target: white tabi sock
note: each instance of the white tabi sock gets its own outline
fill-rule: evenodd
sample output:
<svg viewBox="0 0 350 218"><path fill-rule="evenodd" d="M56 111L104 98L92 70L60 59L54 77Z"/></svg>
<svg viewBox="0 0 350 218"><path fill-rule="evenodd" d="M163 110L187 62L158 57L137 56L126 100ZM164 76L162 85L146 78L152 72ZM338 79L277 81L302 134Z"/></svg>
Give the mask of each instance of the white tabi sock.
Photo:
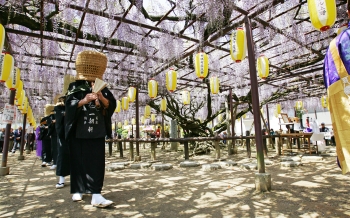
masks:
<svg viewBox="0 0 350 218"><path fill-rule="evenodd" d="M59 178L59 182L60 184L65 183L65 177L61 176Z"/></svg>

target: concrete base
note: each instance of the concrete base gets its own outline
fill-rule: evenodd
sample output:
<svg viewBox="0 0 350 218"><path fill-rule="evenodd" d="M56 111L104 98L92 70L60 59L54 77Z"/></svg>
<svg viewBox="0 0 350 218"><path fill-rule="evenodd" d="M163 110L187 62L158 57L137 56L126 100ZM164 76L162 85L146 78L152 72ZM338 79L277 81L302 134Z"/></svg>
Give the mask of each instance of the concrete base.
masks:
<svg viewBox="0 0 350 218"><path fill-rule="evenodd" d="M168 170L173 168L172 164L154 164L150 167L156 171L167 170Z"/></svg>
<svg viewBox="0 0 350 218"><path fill-rule="evenodd" d="M196 162L192 161L185 161L180 163L180 167L198 167L200 164Z"/></svg>
<svg viewBox="0 0 350 218"><path fill-rule="evenodd" d="M235 166L238 164L236 162L232 161L228 160L230 161L224 161L216 162L213 164L217 164L221 166L222 168L227 167Z"/></svg>
<svg viewBox="0 0 350 218"><path fill-rule="evenodd" d="M130 165L130 169L145 169L150 167L151 165L151 163L135 163Z"/></svg>
<svg viewBox="0 0 350 218"><path fill-rule="evenodd" d="M261 192L271 191L271 174L267 173L255 173L255 183L256 191Z"/></svg>
<svg viewBox="0 0 350 218"><path fill-rule="evenodd" d="M302 165L301 162L293 161L285 161L280 163L281 167L296 167Z"/></svg>
<svg viewBox="0 0 350 218"><path fill-rule="evenodd" d="M106 165L106 170L108 171L112 171L121 170L125 169L125 168L124 164L112 163L114 164L111 164L107 166Z"/></svg>
<svg viewBox="0 0 350 218"><path fill-rule="evenodd" d="M257 164L255 163L248 163L244 164L241 164L241 168L249 170L256 170L257 168Z"/></svg>
<svg viewBox="0 0 350 218"><path fill-rule="evenodd" d="M30 150L26 150L26 154L30 154L32 152Z"/></svg>
<svg viewBox="0 0 350 218"><path fill-rule="evenodd" d="M323 157L321 156L303 156L302 159L302 161L314 162L323 161Z"/></svg>
<svg viewBox="0 0 350 218"><path fill-rule="evenodd" d="M0 167L0 176L10 175L9 174L9 167Z"/></svg>
<svg viewBox="0 0 350 218"><path fill-rule="evenodd" d="M18 158L18 160L24 160L25 158L25 156L21 155L19 155Z"/></svg>
<svg viewBox="0 0 350 218"><path fill-rule="evenodd" d="M221 169L221 166L218 164L206 164L202 165L202 170L205 171L209 171Z"/></svg>

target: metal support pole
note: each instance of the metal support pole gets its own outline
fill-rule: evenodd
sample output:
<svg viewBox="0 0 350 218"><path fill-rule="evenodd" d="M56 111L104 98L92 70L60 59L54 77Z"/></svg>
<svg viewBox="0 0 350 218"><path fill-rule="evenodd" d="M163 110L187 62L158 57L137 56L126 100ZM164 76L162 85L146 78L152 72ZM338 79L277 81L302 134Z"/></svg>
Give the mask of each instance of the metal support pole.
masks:
<svg viewBox="0 0 350 218"><path fill-rule="evenodd" d="M140 88L136 87L136 105L135 103L136 109L136 138L138 139L140 138L139 121L140 120L139 115L139 89ZM139 142L136 142L136 152L137 160L140 161L141 161L141 158L139 150Z"/></svg>
<svg viewBox="0 0 350 218"><path fill-rule="evenodd" d="M252 103L253 109L254 115L253 113L254 118L255 136L257 153L257 157L258 169L259 173L265 173L265 169L263 149L262 141L261 126L260 112L259 103L258 86L257 79L256 64L254 46L254 42L252 36L252 31L250 18L246 15L245 20L246 34L249 66L251 85Z"/></svg>
<svg viewBox="0 0 350 218"><path fill-rule="evenodd" d="M20 151L20 155L18 156L18 160L24 160L23 152L24 148L25 141L26 123L27 114L26 112L23 116L23 121L22 132L21 136Z"/></svg>
<svg viewBox="0 0 350 218"><path fill-rule="evenodd" d="M8 148L9 144L9 139L11 128L11 123L7 123L9 124L6 124L5 134L3 148L2 160L1 165L0 172L0 176L3 176L9 174L9 167L7 167ZM9 103L10 105L14 105L14 101L16 92L16 90L11 90L10 93Z"/></svg>
<svg viewBox="0 0 350 218"><path fill-rule="evenodd" d="M189 160L189 152L188 141L185 141L184 144L184 150L185 160Z"/></svg>
<svg viewBox="0 0 350 218"><path fill-rule="evenodd" d="M250 139L247 138L246 140L246 144L247 156L249 158L251 158L251 152ZM248 129L246 132L246 136L250 136L250 132Z"/></svg>
<svg viewBox="0 0 350 218"><path fill-rule="evenodd" d="M234 127L234 119L233 121L234 117L233 112L232 92L232 88L230 88L229 95L230 95L229 97L230 105L229 103L231 118L230 116L231 122L231 135L234 136L235 136ZM229 152L229 155L234 154L237 149L235 147L235 141L236 140L232 139L232 143L231 147L232 146Z"/></svg>
<svg viewBox="0 0 350 218"><path fill-rule="evenodd" d="M270 134L270 128L271 130L270 125L269 112L269 108L267 103L266 105L266 110L267 116L266 114L267 120L267 125L269 136Z"/></svg>

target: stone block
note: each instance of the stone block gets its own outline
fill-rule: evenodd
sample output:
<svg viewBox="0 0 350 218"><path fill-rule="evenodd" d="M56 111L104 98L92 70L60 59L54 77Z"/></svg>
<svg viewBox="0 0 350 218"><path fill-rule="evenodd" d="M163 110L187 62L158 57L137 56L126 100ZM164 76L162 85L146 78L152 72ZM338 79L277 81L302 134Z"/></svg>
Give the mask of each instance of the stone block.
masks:
<svg viewBox="0 0 350 218"><path fill-rule="evenodd" d="M297 156L293 156L295 157L283 157L279 160L282 162L289 161L294 161L298 162L301 161L301 158Z"/></svg>
<svg viewBox="0 0 350 218"><path fill-rule="evenodd" d="M302 161L306 161L310 162L317 161L315 162L319 161L323 161L323 157L321 156L303 156L302 159Z"/></svg>
<svg viewBox="0 0 350 218"><path fill-rule="evenodd" d="M285 161L280 163L282 167L294 167L302 165L301 162L293 161Z"/></svg>
<svg viewBox="0 0 350 218"><path fill-rule="evenodd" d="M210 171L214 170L221 169L221 166L218 164L205 164L203 165L202 166L202 170L206 171Z"/></svg>
<svg viewBox="0 0 350 218"><path fill-rule="evenodd" d="M191 161L185 161L180 163L180 167L197 167L201 165L197 162Z"/></svg>
<svg viewBox="0 0 350 218"><path fill-rule="evenodd" d="M224 168L225 167L235 166L238 164L236 162L232 161L219 161L221 162L216 162L212 164L217 164Z"/></svg>
<svg viewBox="0 0 350 218"><path fill-rule="evenodd" d="M244 163L246 164L241 164L241 168L248 169L252 170L252 169L256 170L257 168L257 164L255 163Z"/></svg>
<svg viewBox="0 0 350 218"><path fill-rule="evenodd" d="M135 163L130 165L130 169L145 169L150 167L151 165L151 163Z"/></svg>
<svg viewBox="0 0 350 218"><path fill-rule="evenodd" d="M107 165L106 168L107 171L114 171L121 170L125 169L125 168L124 164L114 163Z"/></svg>
<svg viewBox="0 0 350 218"><path fill-rule="evenodd" d="M155 170L155 171L168 170L173 168L172 164L162 164L156 163L158 164L152 164L151 168Z"/></svg>

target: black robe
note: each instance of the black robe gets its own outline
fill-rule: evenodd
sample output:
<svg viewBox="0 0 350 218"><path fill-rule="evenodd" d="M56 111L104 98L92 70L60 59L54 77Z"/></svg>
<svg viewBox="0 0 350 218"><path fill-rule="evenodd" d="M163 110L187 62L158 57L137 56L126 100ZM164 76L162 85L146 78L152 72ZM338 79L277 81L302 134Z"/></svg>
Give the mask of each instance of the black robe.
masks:
<svg viewBox="0 0 350 218"><path fill-rule="evenodd" d="M64 122L65 110L65 106L63 105L59 105L54 107L56 121L55 126L56 131L57 135L57 151L58 149L57 162L56 175L59 176L65 176L70 175L70 157L69 147L67 142L65 139Z"/></svg>
<svg viewBox="0 0 350 218"><path fill-rule="evenodd" d="M38 139L42 140L42 158L43 162L50 163L52 160L51 143L51 139L49 135L48 134L48 123L52 122L50 116L46 116L40 121L46 121L46 123L47 124L45 124L40 126L40 138Z"/></svg>
<svg viewBox="0 0 350 218"><path fill-rule="evenodd" d="M48 124L48 136L50 136L51 142L51 152L53 163L51 164L56 165L57 165L58 148L57 139L57 134L54 121L56 120L55 115L56 114L51 114L50 117Z"/></svg>
<svg viewBox="0 0 350 218"><path fill-rule="evenodd" d="M65 104L66 108L65 117L65 136L68 142L70 150L71 188L71 193L88 193L97 194L101 193L104 179L105 163L105 137L94 138L94 132L87 134L85 138L77 138L77 131L84 127L80 122L85 115L85 106L78 108L78 103L89 93L91 93L91 88L87 87L87 82L82 80L71 83L69 86ZM111 136L112 132L111 125L111 118L116 107L116 101L111 92L105 87L101 92L109 101L109 108L104 109L101 101L101 107L98 111L99 115L102 115L104 123L104 130L106 135Z"/></svg>

